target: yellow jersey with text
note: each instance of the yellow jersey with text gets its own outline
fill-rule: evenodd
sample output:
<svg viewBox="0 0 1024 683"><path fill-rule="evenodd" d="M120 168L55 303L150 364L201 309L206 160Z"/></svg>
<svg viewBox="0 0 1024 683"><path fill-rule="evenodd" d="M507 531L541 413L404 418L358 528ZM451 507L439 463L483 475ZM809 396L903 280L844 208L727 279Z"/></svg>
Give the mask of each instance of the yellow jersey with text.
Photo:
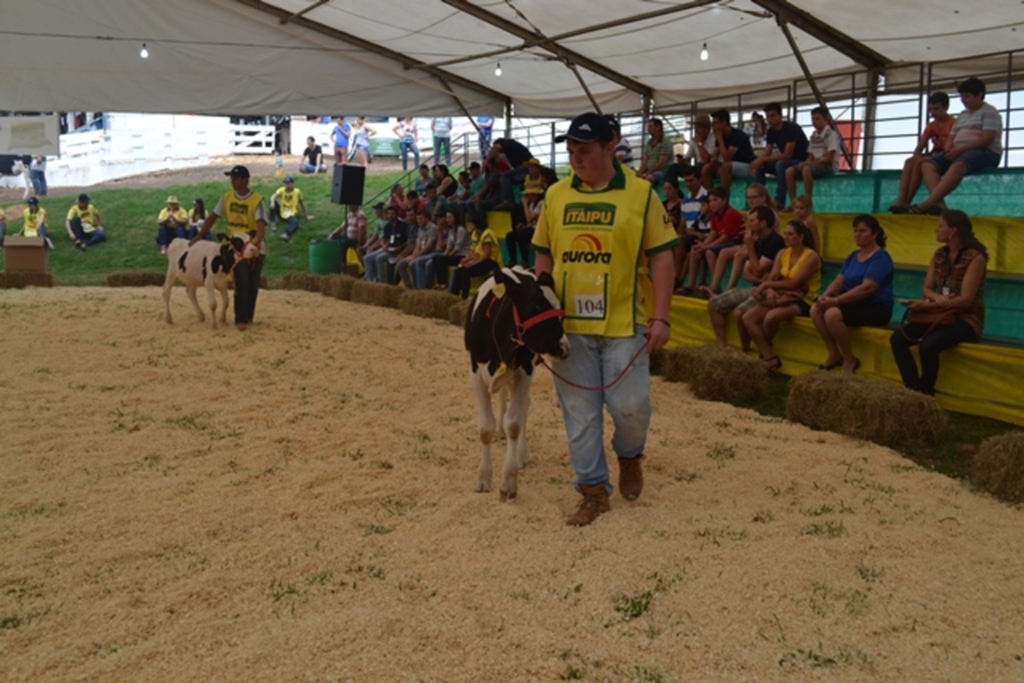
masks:
<svg viewBox="0 0 1024 683"><path fill-rule="evenodd" d="M237 196L232 189L223 195L219 208L223 209L229 237L237 235L249 239L251 231L257 230L257 223L266 221L262 195L252 190L247 197L242 198Z"/></svg>
<svg viewBox="0 0 1024 683"><path fill-rule="evenodd" d="M91 203L83 210L77 203L69 210L66 221L70 221L77 216L80 220L82 225L83 232L87 234L95 231L96 227L99 223L99 213Z"/></svg>
<svg viewBox="0 0 1024 683"><path fill-rule="evenodd" d="M168 207L162 209L158 217L158 223L162 224L172 217L174 226L184 226L188 224L188 215L186 211L179 206L177 210L173 211Z"/></svg>
<svg viewBox="0 0 1024 683"><path fill-rule="evenodd" d="M45 225L47 216L45 208L40 207L34 212L27 209L23 215L24 221L22 235L28 237L34 237L38 236L38 230L41 225Z"/></svg>
<svg viewBox="0 0 1024 683"><path fill-rule="evenodd" d="M299 204L303 198L302 191L296 187L289 191L284 187L280 187L274 194L279 211L282 218L287 219L298 213Z"/></svg>
<svg viewBox="0 0 1024 683"><path fill-rule="evenodd" d="M665 210L651 183L623 170L616 162L616 174L606 188L594 191L574 175L549 187L533 240L536 251L551 255L555 290L565 310L564 328L567 333L619 337L634 337L637 324L646 324L653 312L654 291L649 268L649 257L676 245L679 241Z"/></svg>
<svg viewBox="0 0 1024 683"><path fill-rule="evenodd" d="M482 256L485 247L490 246L490 259L497 263L500 268L503 264L503 260L500 245L494 233L491 229L486 229L482 230L474 230L470 235L470 253L478 256Z"/></svg>

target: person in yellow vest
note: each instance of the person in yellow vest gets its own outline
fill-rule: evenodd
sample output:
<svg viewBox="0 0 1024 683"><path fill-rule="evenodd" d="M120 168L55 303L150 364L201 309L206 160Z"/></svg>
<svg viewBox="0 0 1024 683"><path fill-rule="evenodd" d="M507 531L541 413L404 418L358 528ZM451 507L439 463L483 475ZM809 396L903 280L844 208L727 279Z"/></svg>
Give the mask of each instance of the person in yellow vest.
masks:
<svg viewBox="0 0 1024 683"><path fill-rule="evenodd" d="M104 241L106 237L99 212L91 202L90 197L84 193L79 195L77 204L73 205L67 214L66 227L68 235L76 247L84 251L89 247Z"/></svg>
<svg viewBox="0 0 1024 683"><path fill-rule="evenodd" d="M39 207L39 202L37 197L33 196L27 199L27 208L23 215L23 226L19 234L28 237L43 237L49 249L55 248L52 241L48 236L48 231L46 223L47 216L46 209Z"/></svg>
<svg viewBox="0 0 1024 683"><path fill-rule="evenodd" d="M606 405L616 428L611 442L619 463L618 489L625 499L634 501L644 488L641 464L651 415L649 353L663 347L670 338L669 314L673 287L673 248L679 240L652 184L623 169L615 156L615 134L604 116L589 112L573 119L567 134L556 137L556 142L566 142L572 174L548 188L533 241L536 252L536 272L551 274L564 311L563 325L571 346L568 358L555 362L556 386L568 438L569 455L576 474L575 487L584 496L577 511L566 520L568 525L585 526L610 509L609 495L612 490L605 453L602 412Z"/></svg>
<svg viewBox="0 0 1024 683"><path fill-rule="evenodd" d="M284 181L284 186L276 190L270 200L270 219L272 231L276 232L277 228L276 218L281 217L287 224L285 231L281 236L281 240L288 241L299 228L299 209L307 221L311 218L304 203L302 191L294 187L294 178L286 177Z"/></svg>
<svg viewBox="0 0 1024 683"><path fill-rule="evenodd" d="M160 254L166 254L168 247L173 239L178 238L189 239L197 234L190 226L188 213L181 207L176 196L172 195L167 198L167 206L160 211L158 218L158 227L157 242L160 247Z"/></svg>
<svg viewBox="0 0 1024 683"><path fill-rule="evenodd" d="M243 259L236 265L233 274L235 290L234 305L236 329L245 330L253 320L263 263L266 255L265 235L266 219L266 205L261 194L249 188L250 171L245 166L237 165L225 173L230 179L232 189L224 193L203 223L198 234L189 241L190 246L206 236L221 215L226 219L228 237L238 236L251 242L258 250L258 256L251 259Z"/></svg>

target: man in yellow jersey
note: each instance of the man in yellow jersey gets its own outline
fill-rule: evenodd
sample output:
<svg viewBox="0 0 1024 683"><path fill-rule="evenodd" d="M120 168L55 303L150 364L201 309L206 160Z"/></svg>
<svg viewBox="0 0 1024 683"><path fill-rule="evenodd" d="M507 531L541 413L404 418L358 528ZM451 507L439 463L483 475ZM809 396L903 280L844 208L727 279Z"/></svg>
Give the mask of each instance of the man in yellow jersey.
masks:
<svg viewBox="0 0 1024 683"><path fill-rule="evenodd" d="M84 251L90 246L100 243L106 239L105 231L102 225L99 212L91 202L90 197L84 193L79 195L77 204L73 205L67 214L66 225L67 233L75 246Z"/></svg>
<svg viewBox="0 0 1024 683"><path fill-rule="evenodd" d="M651 413L649 394L649 353L664 346L670 335L668 319L673 285L672 249L679 241L651 183L623 170L615 156L615 134L604 116L586 112L572 121L568 133L555 139L566 142L573 175L549 187L534 237L537 273L551 273L565 313L563 324L570 342L569 357L556 363L555 370L563 379L555 380L567 433L570 458L577 475L576 487L584 497L576 513L567 519L567 525L585 526L610 508L609 495L612 491L603 440L603 409L606 405L616 427L611 444L619 462L619 489L624 498L635 501L644 486L641 465Z"/></svg>
<svg viewBox="0 0 1024 683"><path fill-rule="evenodd" d="M206 218L198 234L189 241L190 246L205 237L220 216L224 216L227 223L228 237L238 236L250 241L259 252L255 258L240 260L233 272L235 291L234 303L236 328L244 331L253 320L262 267L266 252L264 238L266 222L266 208L261 194L249 188L250 173L246 166L237 165L225 173L230 179L232 188L220 197L216 206Z"/></svg>
<svg viewBox="0 0 1024 683"><path fill-rule="evenodd" d="M284 186L276 190L270 199L270 216L272 231L277 231L276 218L281 217L287 224L285 231L281 236L281 240L288 241L299 228L299 209L307 220L311 219L304 203L302 191L294 187L294 178L286 177L284 181Z"/></svg>

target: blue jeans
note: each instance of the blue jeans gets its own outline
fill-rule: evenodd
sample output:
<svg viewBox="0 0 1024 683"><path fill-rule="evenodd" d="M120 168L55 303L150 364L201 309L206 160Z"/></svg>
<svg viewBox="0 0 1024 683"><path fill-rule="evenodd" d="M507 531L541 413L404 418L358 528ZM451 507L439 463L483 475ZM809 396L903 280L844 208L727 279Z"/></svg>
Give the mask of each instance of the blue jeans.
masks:
<svg viewBox="0 0 1024 683"><path fill-rule="evenodd" d="M451 166L451 144L450 137L443 137L433 136L434 156L435 163L440 163L441 148L443 145L445 152L445 161L446 165Z"/></svg>
<svg viewBox="0 0 1024 683"><path fill-rule="evenodd" d="M196 235L198 231L194 228L182 226L178 226L175 228L170 228L166 226L158 226L158 234L156 240L160 246L169 246L172 240L176 238L181 238L190 239Z"/></svg>
<svg viewBox="0 0 1024 683"><path fill-rule="evenodd" d="M298 230L299 226L299 220L298 216L294 215L287 219L287 227L284 234L290 237Z"/></svg>
<svg viewBox="0 0 1024 683"><path fill-rule="evenodd" d="M415 289L427 289L431 287L432 273L430 266L434 258L435 254L426 254L411 261L411 269L413 273L413 283Z"/></svg>
<svg viewBox="0 0 1024 683"><path fill-rule="evenodd" d="M44 170L30 170L30 179L33 186L34 193L41 196L45 196L48 191L46 176Z"/></svg>
<svg viewBox="0 0 1024 683"><path fill-rule="evenodd" d="M603 484L610 494L612 490L605 453L603 434L603 407L607 406L615 426L612 447L618 459L631 459L640 456L644 451L652 409L649 397L650 381L648 352L641 352L632 367L616 385L606 390L593 391L575 388L556 377L555 381L567 434L570 459L577 476L576 485L593 486ZM587 335L568 335L571 350L568 357L554 363L554 370L571 382L589 387L599 387L611 382L621 373L638 349L646 344L643 327L638 326L634 337L618 338Z"/></svg>
<svg viewBox="0 0 1024 683"><path fill-rule="evenodd" d="M775 195L775 202L780 210L786 205L787 190L786 181L786 171L791 167L797 166L802 162L795 159L786 159L775 162L775 170L777 178L777 185ZM801 177L798 173L796 180L800 180ZM791 201L796 197L792 197Z"/></svg>
<svg viewBox="0 0 1024 683"><path fill-rule="evenodd" d="M75 236L76 240L84 244L88 247L106 240L105 232L99 228L90 233L85 233L81 222L80 218L76 216L70 220L70 226L72 231Z"/></svg>
<svg viewBox="0 0 1024 683"><path fill-rule="evenodd" d="M364 264L365 272L364 279L373 282L387 282L387 264L390 253L383 249L367 255L364 260Z"/></svg>
<svg viewBox="0 0 1024 683"><path fill-rule="evenodd" d="M408 170L408 161L407 156L411 151L414 155L414 168L418 168L420 164L420 153L414 139L410 138L406 139L400 139L400 154L404 171Z"/></svg>
<svg viewBox="0 0 1024 683"><path fill-rule="evenodd" d="M502 201L510 203L515 203L514 192L514 186L521 185L529 174L528 168L524 165L505 172L500 176L501 197Z"/></svg>

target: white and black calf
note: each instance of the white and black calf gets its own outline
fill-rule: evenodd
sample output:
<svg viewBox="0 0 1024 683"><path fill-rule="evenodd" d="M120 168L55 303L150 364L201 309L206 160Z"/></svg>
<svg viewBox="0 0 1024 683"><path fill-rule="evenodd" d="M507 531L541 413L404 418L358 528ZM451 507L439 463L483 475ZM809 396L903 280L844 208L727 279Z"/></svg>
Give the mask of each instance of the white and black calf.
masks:
<svg viewBox="0 0 1024 683"><path fill-rule="evenodd" d="M201 240L189 247L189 240L181 238L173 239L167 250L168 268L163 288L167 324L173 323L170 307L171 292L176 278L185 283L187 295L195 309L200 323L206 319L197 299L196 291L201 285L207 289L211 314L211 328L217 329L217 306L215 290L220 292L222 303L219 321L226 323L228 299L227 277L241 259L258 256L258 250L250 242L239 237L229 239L219 234L220 242Z"/></svg>
<svg viewBox="0 0 1024 683"><path fill-rule="evenodd" d="M569 353L569 344L563 330L561 305L554 292L552 277L546 273L539 276L517 265L497 272L483 283L474 298L468 313L465 329L465 345L471 356L471 383L477 400L479 436L482 448L476 492L490 492L492 479L491 444L497 434L504 432L508 443L499 495L502 501L516 497L518 472L528 464L529 457L526 429L530 385L534 368L542 354L564 359ZM497 428L492 403L492 394L498 394L502 423Z"/></svg>

